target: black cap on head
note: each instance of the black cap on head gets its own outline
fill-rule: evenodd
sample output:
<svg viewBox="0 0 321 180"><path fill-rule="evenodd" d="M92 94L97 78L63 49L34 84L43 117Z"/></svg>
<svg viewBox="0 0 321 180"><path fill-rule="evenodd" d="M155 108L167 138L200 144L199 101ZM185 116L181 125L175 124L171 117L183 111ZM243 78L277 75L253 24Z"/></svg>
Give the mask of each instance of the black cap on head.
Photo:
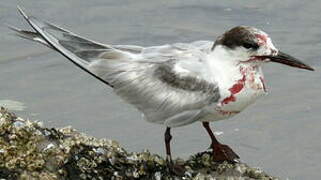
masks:
<svg viewBox="0 0 321 180"><path fill-rule="evenodd" d="M258 49L259 47L258 43L254 40L256 40L256 38L254 34L251 30L250 27L241 26L237 26L226 32L216 40L212 48L212 50L218 45L223 45L229 48L233 49L236 47L244 46L246 49Z"/></svg>

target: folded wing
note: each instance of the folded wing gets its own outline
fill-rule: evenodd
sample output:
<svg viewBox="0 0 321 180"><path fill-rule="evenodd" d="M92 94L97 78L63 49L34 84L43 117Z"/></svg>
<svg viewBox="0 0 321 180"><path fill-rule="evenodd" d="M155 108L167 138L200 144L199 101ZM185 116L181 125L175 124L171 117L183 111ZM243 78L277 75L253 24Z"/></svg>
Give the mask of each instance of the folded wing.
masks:
<svg viewBox="0 0 321 180"><path fill-rule="evenodd" d="M113 87L115 92L129 103L135 105L138 109L144 113L146 120L157 123L164 124L170 127L182 126L199 120L204 115L203 108L218 101L220 97L217 84L206 80L202 76L200 70L203 68L202 63L195 59L193 64L191 59L185 59L176 54L176 56L165 56L162 61L162 56L143 58L140 60L124 60L110 61L103 59L91 63L89 69L103 79L110 83ZM182 62L189 61L187 65ZM188 66L192 64L195 66Z"/></svg>

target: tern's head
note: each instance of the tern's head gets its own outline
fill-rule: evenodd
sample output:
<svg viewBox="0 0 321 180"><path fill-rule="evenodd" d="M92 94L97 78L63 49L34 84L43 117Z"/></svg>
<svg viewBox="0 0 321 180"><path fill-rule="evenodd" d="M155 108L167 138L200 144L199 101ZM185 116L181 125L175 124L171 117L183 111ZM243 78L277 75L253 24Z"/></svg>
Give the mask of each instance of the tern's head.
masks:
<svg viewBox="0 0 321 180"><path fill-rule="evenodd" d="M280 51L273 45L272 41L268 35L264 32L258 29L251 27L242 26L238 26L226 32L216 40L212 49L213 51L217 50L224 51L224 53L230 57L229 60L234 61L238 64L243 63L247 63L260 64L271 61L280 63L295 67L301 68L309 70L313 70L313 68L303 63L297 59Z"/></svg>

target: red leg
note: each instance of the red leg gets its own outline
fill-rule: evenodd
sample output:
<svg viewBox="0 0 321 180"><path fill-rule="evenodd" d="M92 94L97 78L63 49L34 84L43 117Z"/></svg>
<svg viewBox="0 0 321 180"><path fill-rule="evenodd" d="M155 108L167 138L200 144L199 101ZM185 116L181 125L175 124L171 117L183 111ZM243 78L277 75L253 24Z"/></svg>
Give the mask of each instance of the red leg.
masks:
<svg viewBox="0 0 321 180"><path fill-rule="evenodd" d="M214 135L209 125L209 122L202 122L203 125L210 137L212 142L210 147L212 148L213 152L213 160L216 161L220 162L223 161L235 162L236 159L239 159L239 157L229 146L219 143L215 136Z"/></svg>

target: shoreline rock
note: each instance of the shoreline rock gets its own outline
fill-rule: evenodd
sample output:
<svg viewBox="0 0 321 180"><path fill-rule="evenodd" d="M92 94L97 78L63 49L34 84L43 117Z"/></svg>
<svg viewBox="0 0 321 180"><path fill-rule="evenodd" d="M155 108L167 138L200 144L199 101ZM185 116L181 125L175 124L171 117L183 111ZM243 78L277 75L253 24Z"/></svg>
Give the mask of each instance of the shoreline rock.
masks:
<svg viewBox="0 0 321 180"><path fill-rule="evenodd" d="M164 158L159 155L150 153L149 151L139 152L128 152L119 145L116 141L104 139L98 139L81 133L70 127L62 128L46 128L40 123L22 119L2 108L0 110L0 179L13 180L17 179L26 180L32 179L53 180L77 180L81 179L102 180L108 179L115 180L135 179L152 180L183 179L204 180L222 180L226 179L231 180L250 180L254 179L269 180L277 180L278 178L270 176L258 168L252 168L243 163L230 164L226 162L220 163L216 163L211 160L211 153L204 152L193 155L188 160L176 159L175 164L185 167L185 172L180 174L174 173L169 169Z"/></svg>

